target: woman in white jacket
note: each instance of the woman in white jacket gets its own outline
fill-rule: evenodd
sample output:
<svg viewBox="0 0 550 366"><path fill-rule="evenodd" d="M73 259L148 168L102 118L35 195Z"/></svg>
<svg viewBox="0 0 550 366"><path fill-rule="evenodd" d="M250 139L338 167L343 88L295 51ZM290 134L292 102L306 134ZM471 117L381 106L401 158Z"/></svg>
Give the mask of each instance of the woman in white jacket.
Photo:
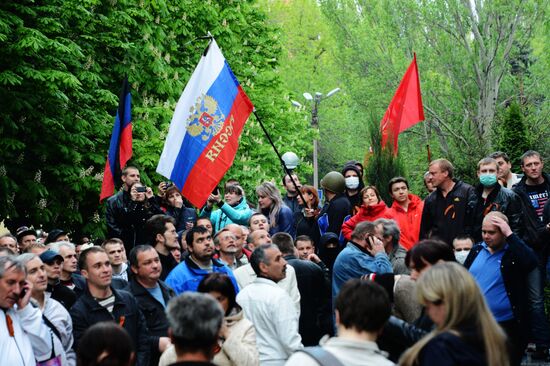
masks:
<svg viewBox="0 0 550 366"><path fill-rule="evenodd" d="M198 292L207 293L213 296L221 305L225 312L225 322L220 334L220 350L213 359L213 363L219 366L255 366L259 365L259 357L256 342L256 338L254 326L249 320L245 318L242 310L236 302L236 294L235 289L230 279L227 275L220 273L211 273L204 278L200 283L198 287ZM174 346L172 346L163 353L158 366L167 366L176 361L176 355Z"/></svg>

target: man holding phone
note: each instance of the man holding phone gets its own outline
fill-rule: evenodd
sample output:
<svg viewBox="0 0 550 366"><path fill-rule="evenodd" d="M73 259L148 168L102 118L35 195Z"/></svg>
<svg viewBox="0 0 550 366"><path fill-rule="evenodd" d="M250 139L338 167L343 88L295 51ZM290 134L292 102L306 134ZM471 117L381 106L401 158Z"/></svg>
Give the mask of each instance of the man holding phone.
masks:
<svg viewBox="0 0 550 366"><path fill-rule="evenodd" d="M358 278L373 273L379 274L386 273L393 273L392 265L387 254L384 247L383 238L376 236L376 227L372 222L364 221L357 225L351 235L351 240L338 256L334 264L333 271L332 291L333 299L337 297L341 286L347 281L353 278Z"/></svg>
<svg viewBox="0 0 550 366"><path fill-rule="evenodd" d="M0 352L3 364L12 365L34 365L38 361L47 360L52 355L52 343L49 329L42 320L42 315L39 309L29 305L31 296L32 284L26 280L26 269L24 263L12 256L2 256L0 260L0 307L4 313L0 317Z"/></svg>

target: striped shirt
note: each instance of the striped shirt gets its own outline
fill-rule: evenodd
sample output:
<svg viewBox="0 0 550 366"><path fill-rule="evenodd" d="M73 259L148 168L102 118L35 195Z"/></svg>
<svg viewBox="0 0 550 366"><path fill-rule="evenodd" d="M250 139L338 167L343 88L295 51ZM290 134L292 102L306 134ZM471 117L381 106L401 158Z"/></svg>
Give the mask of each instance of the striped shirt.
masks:
<svg viewBox="0 0 550 366"><path fill-rule="evenodd" d="M115 301L115 297L113 293L112 295L104 299L100 299L96 298L95 300L102 306L107 309L111 314L112 312L114 307Z"/></svg>

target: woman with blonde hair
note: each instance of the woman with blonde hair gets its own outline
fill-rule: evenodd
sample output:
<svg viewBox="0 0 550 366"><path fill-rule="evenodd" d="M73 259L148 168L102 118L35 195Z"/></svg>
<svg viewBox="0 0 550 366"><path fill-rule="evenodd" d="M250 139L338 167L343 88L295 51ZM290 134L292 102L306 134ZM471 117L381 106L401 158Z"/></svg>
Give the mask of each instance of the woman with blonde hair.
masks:
<svg viewBox="0 0 550 366"><path fill-rule="evenodd" d="M404 366L425 365L436 365L440 366L463 365L475 366L479 365L498 366L508 366L509 362L506 346L506 339L505 334L494 319L475 280L463 266L452 262L447 262L433 265L417 279L417 295L420 302L424 305L429 316L435 324L436 328L410 348L402 357L399 364Z"/></svg>
<svg viewBox="0 0 550 366"><path fill-rule="evenodd" d="M270 225L269 233L272 237L275 233L282 232L290 234L294 239L295 235L294 218L291 209L284 204L279 190L272 182L264 182L256 188L256 193L258 197L258 211L267 217Z"/></svg>

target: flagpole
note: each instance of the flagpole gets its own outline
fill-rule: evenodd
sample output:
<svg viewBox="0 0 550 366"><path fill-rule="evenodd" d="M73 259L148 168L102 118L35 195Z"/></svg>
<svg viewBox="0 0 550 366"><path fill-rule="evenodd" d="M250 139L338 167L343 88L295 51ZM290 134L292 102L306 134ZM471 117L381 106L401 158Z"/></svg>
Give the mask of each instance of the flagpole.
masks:
<svg viewBox="0 0 550 366"><path fill-rule="evenodd" d="M259 123L270 144L278 157L280 162L282 165L286 173L290 178L293 184L293 185L301 199L304 205L307 206L307 203L302 194L298 186L292 176L292 173L290 169L288 169L276 147L268 132L264 126L260 118L256 112L256 108L255 107L252 111L256 119Z"/></svg>
<svg viewBox="0 0 550 366"><path fill-rule="evenodd" d="M426 139L426 143L427 153L428 163L431 163L431 155L429 139L426 123L426 121L422 121L424 122L424 127Z"/></svg>

